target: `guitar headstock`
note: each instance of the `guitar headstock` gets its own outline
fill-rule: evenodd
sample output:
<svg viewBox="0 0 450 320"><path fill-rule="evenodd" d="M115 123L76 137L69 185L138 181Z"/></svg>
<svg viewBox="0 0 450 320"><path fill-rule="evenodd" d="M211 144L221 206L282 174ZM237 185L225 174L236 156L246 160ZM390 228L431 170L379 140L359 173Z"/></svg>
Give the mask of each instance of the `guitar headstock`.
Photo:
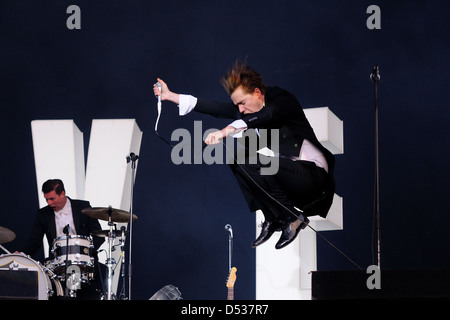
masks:
<svg viewBox="0 0 450 320"><path fill-rule="evenodd" d="M232 267L234 268L231 268L229 274L226 285L229 288L233 288L236 280L236 271L237 271L236 267Z"/></svg>

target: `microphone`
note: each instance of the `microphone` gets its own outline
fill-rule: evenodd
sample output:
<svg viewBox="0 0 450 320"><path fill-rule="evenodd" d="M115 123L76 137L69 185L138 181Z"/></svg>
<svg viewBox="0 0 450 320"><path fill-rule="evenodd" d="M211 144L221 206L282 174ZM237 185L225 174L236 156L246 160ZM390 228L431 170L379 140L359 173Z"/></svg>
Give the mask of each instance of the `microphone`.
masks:
<svg viewBox="0 0 450 320"><path fill-rule="evenodd" d="M379 67L378 65L374 65L373 70L370 76L370 79L373 81L378 81L380 80Z"/></svg>
<svg viewBox="0 0 450 320"><path fill-rule="evenodd" d="M132 152L131 151L130 155L126 156L127 163L129 163L131 161L135 162L136 161L139 159L139 156Z"/></svg>
<svg viewBox="0 0 450 320"><path fill-rule="evenodd" d="M68 235L70 231L70 227L68 223L63 229L63 233L67 235Z"/></svg>
<svg viewBox="0 0 450 320"><path fill-rule="evenodd" d="M157 81L156 86L159 90L160 91L160 95L158 95L158 103L162 103L161 102L162 86L160 82L158 82Z"/></svg>
<svg viewBox="0 0 450 320"><path fill-rule="evenodd" d="M230 224L226 224L228 225L225 225L225 230L229 232L230 234L230 238L231 238L233 237L233 233L232 228Z"/></svg>

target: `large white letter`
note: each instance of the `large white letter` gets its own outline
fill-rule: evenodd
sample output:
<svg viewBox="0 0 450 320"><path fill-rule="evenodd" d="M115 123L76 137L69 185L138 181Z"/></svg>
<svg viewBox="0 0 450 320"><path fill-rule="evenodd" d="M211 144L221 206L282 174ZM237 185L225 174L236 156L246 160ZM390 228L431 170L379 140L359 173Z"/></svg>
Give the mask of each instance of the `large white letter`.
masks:
<svg viewBox="0 0 450 320"><path fill-rule="evenodd" d="M317 271L316 234L309 227L299 233L298 239L285 248L277 251L274 247L279 237L274 236L262 245L256 248L256 299L270 300L275 299L311 299L311 271ZM339 119L326 107L317 108L305 109L305 114L313 129L319 141L334 154L343 154L343 122ZM319 216L309 217L311 227L318 231L331 230L339 230L343 228L342 209L342 198L335 194L332 205L326 219ZM256 225L265 220L262 213L259 209L256 214ZM260 229L256 227L256 233L259 234Z"/></svg>
<svg viewBox="0 0 450 320"><path fill-rule="evenodd" d="M130 211L131 183L131 170L126 161L126 156L132 152L138 155L140 148L142 134L134 119L118 119L116 120L93 120L89 148L87 168L85 174L83 134L71 120L36 120L31 122L36 172L37 188L40 207L46 206L46 202L40 190L43 183L49 179L58 178L64 181L66 194L75 199L84 199L89 201L93 207L106 207L110 205L114 208ZM120 274L120 265L114 274L113 291L117 291L117 285ZM116 250L113 257L118 263L120 251ZM46 258L48 254L48 248L44 239L44 251ZM103 264L107 258L99 254L99 259ZM103 228L107 227L107 221L100 221ZM101 248L106 248L106 242ZM59 148L54 148L55 144Z"/></svg>

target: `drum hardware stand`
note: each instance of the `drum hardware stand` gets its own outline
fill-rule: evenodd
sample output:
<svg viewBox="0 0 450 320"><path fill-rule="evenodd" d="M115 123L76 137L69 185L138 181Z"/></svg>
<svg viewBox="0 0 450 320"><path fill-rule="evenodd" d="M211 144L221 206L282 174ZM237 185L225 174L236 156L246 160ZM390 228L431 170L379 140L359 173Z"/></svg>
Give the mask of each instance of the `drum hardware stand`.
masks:
<svg viewBox="0 0 450 320"><path fill-rule="evenodd" d="M107 256L106 262L107 272L107 282L106 286L102 284L102 288L104 291L103 297L108 300L116 299L118 294L113 294L112 287L113 277L115 269L119 264L119 260L117 263L114 258L113 260L112 253L117 245L122 247L121 258L124 257L123 247L124 247L126 238L125 237L126 234L125 227L120 228L122 232L120 242L122 243L114 245L114 239L118 237L117 227L116 229L114 222L127 223L129 218L129 212L121 210L115 209L110 206L107 208L87 208L82 210L82 213L93 218L108 221L109 230L100 230L90 233L93 235L108 238L108 249L103 249L100 251L105 251ZM137 220L137 216L133 215L131 217L132 220Z"/></svg>
<svg viewBox="0 0 450 320"><path fill-rule="evenodd" d="M129 231L129 242L128 273L128 299L131 300L131 289L132 267L132 235L133 213L133 205L134 185L135 179L136 161L138 160L139 156L134 153L130 153L126 158L128 164L131 160L131 170L132 168L131 176L131 180L130 203L130 208Z"/></svg>
<svg viewBox="0 0 450 320"><path fill-rule="evenodd" d="M4 250L7 254L11 254L5 247L0 244L0 248Z"/></svg>
<svg viewBox="0 0 450 320"><path fill-rule="evenodd" d="M56 293L57 296L64 296L64 291L60 282L61 281L55 281L55 286L56 292L50 288L48 289L48 293L51 297L52 296ZM58 279L58 276L49 268L45 266L43 266L43 269L52 281L53 280Z"/></svg>
<svg viewBox="0 0 450 320"><path fill-rule="evenodd" d="M108 239L108 257L106 261L106 266L108 270L107 281L107 291L106 300L113 300L112 286L112 282L114 273L113 266L115 265L115 261L113 257L112 259L113 244L115 236L113 229L114 224L112 221L112 209L110 206L108 209L109 219L108 224L109 228Z"/></svg>
<svg viewBox="0 0 450 320"><path fill-rule="evenodd" d="M126 295L123 288L125 288L126 279L125 264L125 233L126 229L125 226L122 226L121 229L121 237L120 241L121 253L121 268L122 266L121 273L123 287L121 291L120 299L122 300L126 300Z"/></svg>
<svg viewBox="0 0 450 320"><path fill-rule="evenodd" d="M69 253L69 237L70 227L68 223L64 228L63 231L66 237L66 258L64 266L65 284L65 292L64 296L67 297L74 297L74 290L69 290L68 285L69 280L68 282L69 277L67 273L67 272L69 261L68 257Z"/></svg>

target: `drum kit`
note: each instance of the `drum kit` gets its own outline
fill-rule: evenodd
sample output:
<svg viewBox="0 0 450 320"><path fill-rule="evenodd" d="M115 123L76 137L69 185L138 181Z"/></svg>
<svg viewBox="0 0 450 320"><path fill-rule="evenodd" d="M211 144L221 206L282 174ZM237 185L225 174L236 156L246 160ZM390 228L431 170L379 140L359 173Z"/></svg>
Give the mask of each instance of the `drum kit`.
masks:
<svg viewBox="0 0 450 320"><path fill-rule="evenodd" d="M120 262L124 268L125 252L125 238L128 233L123 226L120 231L115 229L115 223L123 223L137 221L137 216L122 210L109 208L89 208L82 210L82 213L90 217L108 222L108 229L93 231L90 236L74 235L67 234L57 238L53 241L51 252L52 258L47 258L43 264L22 253L11 253L1 245L14 240L16 236L14 232L0 225L0 248L7 253L0 255L0 276L2 271L10 272L5 277L13 281L17 281L18 277L24 275L13 271L29 271L37 273L36 283L38 287L37 296L33 293L29 296L24 296L19 293L0 292L0 298L14 298L47 300L54 296L76 298L78 290L94 281L94 249L92 236L106 238L108 246L106 263L107 273L107 287L101 299L110 300L116 299L112 287L114 271ZM120 261L116 262L112 255L115 239L119 239L119 245L121 249ZM65 282L65 289L63 290L62 282Z"/></svg>
<svg viewBox="0 0 450 320"><path fill-rule="evenodd" d="M125 237L128 232L123 226L120 230L114 230L115 223L123 223L130 222L130 231L132 223L137 220L137 215L121 210L109 207L107 208L91 208L83 209L82 213L99 220L108 221L109 230L100 230L92 232L92 236L105 237L108 242L108 246L106 264L108 270L107 279L106 300L114 300L115 298L112 287L115 266L120 262L116 262L112 255L114 244L114 240L118 237L120 244L121 250L121 256L122 270L124 269L125 255ZM131 236L130 238L130 254L131 252ZM124 271L121 275L125 276ZM131 261L129 269L131 270ZM128 282L131 282L130 277ZM123 280L125 284L125 279L123 279Z"/></svg>

